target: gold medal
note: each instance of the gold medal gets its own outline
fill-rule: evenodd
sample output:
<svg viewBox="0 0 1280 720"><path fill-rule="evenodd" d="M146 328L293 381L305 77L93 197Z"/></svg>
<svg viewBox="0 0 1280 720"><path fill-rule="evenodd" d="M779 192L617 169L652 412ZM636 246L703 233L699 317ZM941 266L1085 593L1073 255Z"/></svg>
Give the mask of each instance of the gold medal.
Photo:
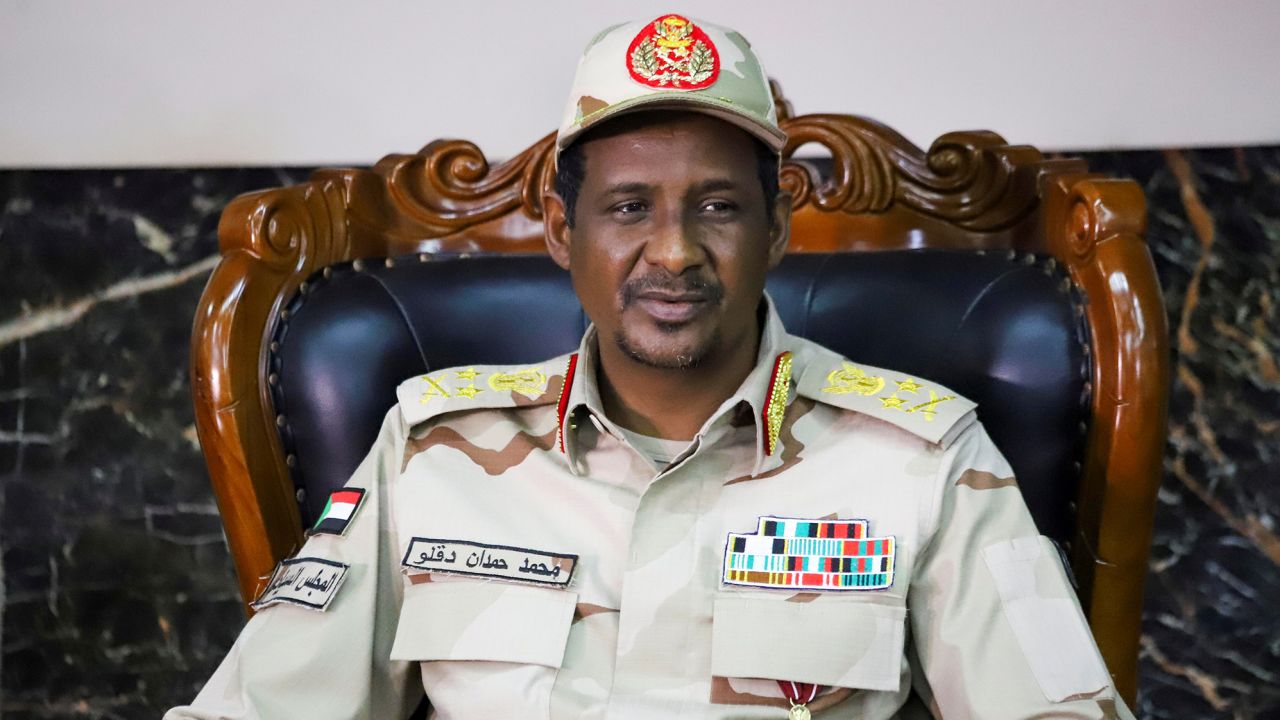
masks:
<svg viewBox="0 0 1280 720"><path fill-rule="evenodd" d="M793 702L793 703L788 715L789 720L810 720L811 714L806 704L798 704Z"/></svg>

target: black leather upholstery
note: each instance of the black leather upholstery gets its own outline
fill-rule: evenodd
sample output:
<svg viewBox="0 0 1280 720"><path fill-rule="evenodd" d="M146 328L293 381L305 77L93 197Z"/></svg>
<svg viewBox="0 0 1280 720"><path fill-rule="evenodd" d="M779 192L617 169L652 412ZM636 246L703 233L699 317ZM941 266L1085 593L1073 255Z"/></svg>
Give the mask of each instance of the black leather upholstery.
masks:
<svg viewBox="0 0 1280 720"><path fill-rule="evenodd" d="M910 250L888 252L791 255L770 275L768 288L789 331L819 342L857 361L940 382L979 403L979 416L1011 463L1041 532L1063 543L1069 539L1088 403L1086 332L1077 310L1078 294L1050 262L1032 256L943 250ZM456 365L534 362L575 349L587 323L565 273L544 256L493 256L408 258L360 271L350 265L331 267L328 280L317 275L291 304L288 321L277 328L270 362L280 381L273 386L276 410L286 418L282 429L285 451L295 456L294 481L303 490L303 523L312 524L330 490L342 485L368 450L387 411L395 402L394 387L409 376Z"/></svg>

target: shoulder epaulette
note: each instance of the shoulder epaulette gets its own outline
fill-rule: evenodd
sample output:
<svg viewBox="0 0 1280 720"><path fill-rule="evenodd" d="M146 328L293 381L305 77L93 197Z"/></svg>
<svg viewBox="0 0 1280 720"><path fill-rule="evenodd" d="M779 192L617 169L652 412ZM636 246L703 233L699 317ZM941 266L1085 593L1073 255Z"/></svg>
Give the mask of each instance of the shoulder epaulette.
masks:
<svg viewBox="0 0 1280 720"><path fill-rule="evenodd" d="M464 410L521 407L556 403L563 385L567 356L529 365L493 366L463 366L439 370L407 379L397 387L397 396L402 415L406 423L411 426L445 413Z"/></svg>
<svg viewBox="0 0 1280 720"><path fill-rule="evenodd" d="M902 373L853 362L823 348L809 358L797 381L797 393L820 402L872 416L945 448L975 419L976 403L938 384Z"/></svg>

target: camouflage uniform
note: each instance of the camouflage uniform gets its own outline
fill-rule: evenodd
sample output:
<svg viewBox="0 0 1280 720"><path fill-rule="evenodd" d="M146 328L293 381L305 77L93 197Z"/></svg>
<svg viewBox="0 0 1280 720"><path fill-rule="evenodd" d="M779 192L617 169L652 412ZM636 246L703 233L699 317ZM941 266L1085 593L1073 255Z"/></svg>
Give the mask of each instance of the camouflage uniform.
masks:
<svg viewBox="0 0 1280 720"><path fill-rule="evenodd" d="M975 418L974 404L929 381L854 363L785 331L770 307L754 370L667 468L655 467L604 414L595 376L595 334L589 330L577 354L531 366L454 368L402 383L376 444L348 484L367 492L345 535L314 535L299 554L350 564L349 575L324 613L281 604L258 612L193 706L173 709L166 718L405 718L425 690L437 718L785 718L790 707L776 680L818 683L824 687L808 706L817 718L943 717L948 718L1131 718L1113 688L1053 546L1037 534L1008 465ZM864 519L867 539L891 543L888 587L800 589L770 582L788 573L729 573L731 539L764 533L765 518L792 518L809 528L836 520ZM545 560L543 575L520 575L515 565L521 557Z"/></svg>
<svg viewBox="0 0 1280 720"><path fill-rule="evenodd" d="M1112 686L1053 547L1037 533L1008 466L975 419L974 404L922 379L851 363L823 348L787 334L770 307L754 369L691 441L655 463L664 443L626 432L606 418L596 383L595 334L589 330L577 353L533 366L454 368L405 381L374 447L348 484L356 513L334 523L344 534L313 534L294 565L279 570L262 596L324 608L319 612L285 603L259 610L193 706L173 709L167 718L385 718L406 716L426 690L437 718L783 718L791 708L779 680L822 686L807 707L816 717L874 719L939 715L948 718L1131 717ZM595 36L583 54L558 135L556 155L592 126L639 109L686 109L731 121L778 153L786 142L763 69L745 38L730 29L669 14L651 22L615 26Z"/></svg>

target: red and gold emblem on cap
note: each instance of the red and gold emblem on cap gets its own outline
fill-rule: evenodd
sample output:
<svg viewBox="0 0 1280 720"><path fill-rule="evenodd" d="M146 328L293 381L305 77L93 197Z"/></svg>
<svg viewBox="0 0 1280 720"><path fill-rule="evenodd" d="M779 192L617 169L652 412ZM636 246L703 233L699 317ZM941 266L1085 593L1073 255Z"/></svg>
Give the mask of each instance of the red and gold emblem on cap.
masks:
<svg viewBox="0 0 1280 720"><path fill-rule="evenodd" d="M632 79L652 88L682 90L697 90L709 87L716 82L721 67L717 49L708 36L689 19L679 15L671 14L660 17L634 37L627 51L627 63Z"/></svg>

